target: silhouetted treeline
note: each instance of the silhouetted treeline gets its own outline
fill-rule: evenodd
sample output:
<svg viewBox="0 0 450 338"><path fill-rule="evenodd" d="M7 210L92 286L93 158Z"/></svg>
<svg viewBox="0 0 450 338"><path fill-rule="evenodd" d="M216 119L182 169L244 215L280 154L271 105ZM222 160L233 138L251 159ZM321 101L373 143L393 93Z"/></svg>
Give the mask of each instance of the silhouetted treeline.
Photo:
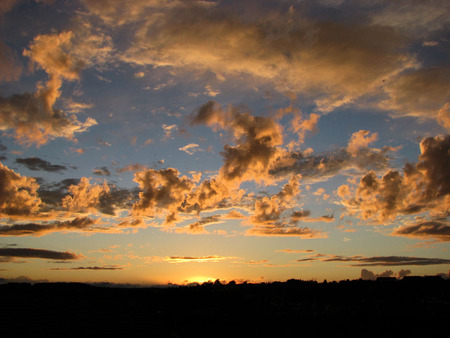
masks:
<svg viewBox="0 0 450 338"><path fill-rule="evenodd" d="M2 330L13 332L14 337L46 336L129 337L297 337L312 335L330 334L334 337L364 336L371 333L380 336L399 334L438 336L448 331L448 320L450 313L450 281L439 278L404 278L403 280L383 279L376 281L365 281L361 280L321 283L312 281L290 280L283 282L252 284L222 283L218 281L195 286L153 287L143 288L105 287L76 283L5 284L0 286Z"/></svg>

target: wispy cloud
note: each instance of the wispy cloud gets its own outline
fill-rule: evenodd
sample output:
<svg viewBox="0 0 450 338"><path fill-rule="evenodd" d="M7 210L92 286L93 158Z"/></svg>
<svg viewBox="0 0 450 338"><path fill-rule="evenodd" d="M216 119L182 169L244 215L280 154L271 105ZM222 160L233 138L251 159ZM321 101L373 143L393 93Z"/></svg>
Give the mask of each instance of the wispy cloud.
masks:
<svg viewBox="0 0 450 338"><path fill-rule="evenodd" d="M214 255L210 255L212 256L172 256L166 257L165 256L164 261L171 263L191 263L193 262L198 263L213 262L217 262L221 261L236 258L234 257L230 257Z"/></svg>
<svg viewBox="0 0 450 338"><path fill-rule="evenodd" d="M313 261L330 262L336 262L345 263L351 266L358 266L362 267L373 266L400 266L415 265L419 266L448 264L450 263L450 259L436 258L413 257L401 256L376 256L372 257L356 256L327 255L326 255L320 254L297 260L299 262Z"/></svg>

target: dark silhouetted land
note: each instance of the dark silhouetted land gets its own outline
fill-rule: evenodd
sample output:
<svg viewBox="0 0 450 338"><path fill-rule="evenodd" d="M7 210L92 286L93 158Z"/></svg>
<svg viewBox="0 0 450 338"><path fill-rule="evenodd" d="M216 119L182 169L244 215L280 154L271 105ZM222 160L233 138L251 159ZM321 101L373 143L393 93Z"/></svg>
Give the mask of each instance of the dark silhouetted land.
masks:
<svg viewBox="0 0 450 338"><path fill-rule="evenodd" d="M2 331L13 337L53 336L102 337L280 337L328 336L337 337L391 336L406 335L434 337L448 333L448 321L450 317L450 281L439 278L406 278L402 280L388 279L373 281L358 280L324 283L296 280L260 284L208 283L196 286L132 288L104 287L74 283L0 284Z"/></svg>

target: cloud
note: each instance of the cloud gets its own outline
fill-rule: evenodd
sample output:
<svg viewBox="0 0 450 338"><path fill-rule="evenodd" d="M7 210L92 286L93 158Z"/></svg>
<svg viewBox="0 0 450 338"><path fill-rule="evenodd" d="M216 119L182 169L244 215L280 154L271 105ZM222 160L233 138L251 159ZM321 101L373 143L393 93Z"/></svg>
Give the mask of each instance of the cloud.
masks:
<svg viewBox="0 0 450 338"><path fill-rule="evenodd" d="M44 203L41 210L46 212L65 211L65 217L73 217L72 213L94 213L99 212L103 214L114 216L123 211L129 211L134 203L138 198L138 188L129 189L119 188L104 181L103 184L91 184L89 178L80 179L67 179L54 183L46 183L43 179L38 191L38 195Z"/></svg>
<svg viewBox="0 0 450 338"><path fill-rule="evenodd" d="M387 270L379 274L376 273L372 271L370 271L366 269L362 269L361 272L361 276L360 278L364 280L375 280L379 277L394 277L394 272L391 270ZM400 279L411 274L411 270L408 269L406 270L401 269L397 274L397 279Z"/></svg>
<svg viewBox="0 0 450 338"><path fill-rule="evenodd" d="M123 54L122 59L127 62L143 65L202 71L210 70L222 77L231 77L244 74L255 80L274 84L277 90L284 92L302 92L313 97L320 110L327 111L356 99L377 89L384 79L388 79L413 63L406 50L402 51L405 40L394 28L378 25L371 25L364 21L350 22L313 21L304 17L301 12L278 3L268 9L260 7L257 16L245 10L234 11L220 2L213 6L205 6L195 2L180 4L148 16L141 25L133 45Z"/></svg>
<svg viewBox="0 0 450 338"><path fill-rule="evenodd" d="M194 143L192 143L183 147L177 148L181 151L185 152L190 155L193 155L198 149L199 145Z"/></svg>
<svg viewBox="0 0 450 338"><path fill-rule="evenodd" d="M213 216L202 217L199 221L192 223L185 227L181 228L177 228L175 231L178 233L203 234L208 233L208 231L206 231L204 227L207 225L216 224L222 223L222 219L221 215L211 215Z"/></svg>
<svg viewBox="0 0 450 338"><path fill-rule="evenodd" d="M422 39L437 30L445 29L450 22L448 15L450 11L450 7L447 1L443 0L432 0L424 2L420 1L397 0L393 2L389 1L385 1L383 6L380 11L373 15L372 22L379 25L396 27L416 38Z"/></svg>
<svg viewBox="0 0 450 338"><path fill-rule="evenodd" d="M443 221L433 220L431 221L426 221L418 223L414 225L404 226L398 228L393 231L392 234L398 236L402 236L420 239L425 240L433 239L439 241L446 242L450 242L450 225L448 221Z"/></svg>
<svg viewBox="0 0 450 338"><path fill-rule="evenodd" d="M104 176L110 176L111 173L110 172L107 167L98 167L100 168L95 168L93 171L93 172L95 175Z"/></svg>
<svg viewBox="0 0 450 338"><path fill-rule="evenodd" d="M372 257L354 256L349 257L336 255L331 255L318 258L313 258L310 260L319 260L325 262L345 262L354 263L349 266L359 266L363 267L368 266L398 266L415 265L420 266L433 265L450 264L450 259L434 258L411 257L399 256L376 256Z"/></svg>
<svg viewBox="0 0 450 338"><path fill-rule="evenodd" d="M330 223L335 221L335 219L333 215L325 215L323 216L317 217L315 218L307 217L300 219L304 222L315 222ZM295 219L297 218L293 217L294 220L297 220Z"/></svg>
<svg viewBox="0 0 450 338"><path fill-rule="evenodd" d="M325 233L305 227L297 227L298 222L311 213L308 211L293 211L286 217L286 211L294 208L291 203L300 192L300 175L293 175L288 183L285 184L280 192L269 197L265 196L255 201L253 214L249 218L247 222L253 226L245 232L248 235L263 236L296 236L306 238L322 238L327 237Z"/></svg>
<svg viewBox="0 0 450 338"><path fill-rule="evenodd" d="M425 138L420 145L421 152L417 163L407 163L402 172L391 170L387 172L379 179L373 170L362 177L353 197L345 198L344 192L348 192L348 186L340 189L340 194L344 197L342 202L351 214L357 213L362 219L372 219L381 223L394 220L399 215L404 215L422 212L429 212L435 215L447 215L450 210L450 174L448 169L450 165L450 135L443 137L439 136Z"/></svg>
<svg viewBox="0 0 450 338"><path fill-rule="evenodd" d="M46 183L46 181L42 179L38 179L39 187L37 191L39 196L44 204L42 208L45 209L51 208L56 208L57 205L60 204L62 199L67 195L69 186L78 184L80 179L75 179L69 178L58 182Z"/></svg>
<svg viewBox="0 0 450 338"><path fill-rule="evenodd" d="M420 53L411 53L411 45L432 39L444 41L450 8L443 0L415 1L412 7L408 1L359 3L344 6L340 1L329 12L330 2L307 2L288 4L284 1L275 1L268 5L259 4L256 11L254 4L246 6L220 1L150 1L140 0L125 4L118 0L103 2L84 0L83 4L92 16L100 18L108 27L121 30L125 24L132 23L134 38L128 49L119 55L122 60L133 64L175 68L178 75L183 76L183 70L199 72L214 72L219 79L230 80L246 78L251 83L269 83L282 93L297 93L314 101L318 110L326 113L348 103L354 103L369 96L383 102L377 106L394 112L394 116L425 116L436 118L449 128L450 122L443 122L438 115L448 101L448 68L430 65L419 61ZM208 83L205 93L214 96L219 91L212 91ZM310 122L316 123L319 115L311 113ZM298 138L304 137L305 128ZM448 108L445 119L449 121Z"/></svg>
<svg viewBox="0 0 450 338"><path fill-rule="evenodd" d="M170 8L180 2L177 0L136 0L130 3L125 4L120 0L99 1L95 0L82 0L83 5L88 9L90 13L99 17L106 23L112 25L123 25L135 21L141 20L143 16L150 16L152 12L158 9Z"/></svg>
<svg viewBox="0 0 450 338"><path fill-rule="evenodd" d="M242 219L246 217L245 215L244 215L240 212L235 210L231 210L228 214L224 215L224 218L227 219Z"/></svg>
<svg viewBox="0 0 450 338"><path fill-rule="evenodd" d="M111 266L89 266L83 267L63 268L53 268L48 270L55 271L67 271L74 270L78 271L83 270L87 270L100 271L105 270L109 271L114 270L123 270L123 268L115 265Z"/></svg>
<svg viewBox="0 0 450 338"><path fill-rule="evenodd" d="M260 226L254 227L250 229L246 232L247 235L258 236L290 236L306 238L326 238L326 234L322 232L305 227L295 227L283 225L278 225L276 226Z"/></svg>
<svg viewBox="0 0 450 338"><path fill-rule="evenodd" d="M202 181L199 185L188 194L187 194L185 202L180 206L182 211L190 213L195 212L199 213L202 211L212 211L218 208L230 207L231 205L240 201L245 192L239 189L235 186L229 184L224 180L219 177L215 177Z"/></svg>
<svg viewBox="0 0 450 338"><path fill-rule="evenodd" d="M96 229L92 226L96 224L96 220L86 217L77 218L67 221L56 221L48 223L18 223L11 225L0 225L0 236L24 236L28 235L39 236L54 232L65 231L97 231L100 229Z"/></svg>
<svg viewBox="0 0 450 338"><path fill-rule="evenodd" d="M37 190L39 186L34 178L22 176L0 163L0 216L6 217L17 218L28 216L36 215L39 210L42 203L41 199L38 197Z"/></svg>
<svg viewBox="0 0 450 338"><path fill-rule="evenodd" d="M109 60L112 50L112 41L98 30L94 30L90 25L79 17L78 23L74 26L72 31L64 31L58 34L38 34L29 45L29 48L24 50L23 55L29 57L33 64L42 69L48 74L48 81L44 84L39 82L35 93L16 94L6 98L0 96L0 130L13 130L14 136L19 143L26 145L33 145L40 146L56 138L64 138L75 141L75 134L84 132L98 123L92 118L87 118L84 122L80 122L74 113L89 106L82 104L75 104L71 99L67 100L69 106L66 112L54 108L55 103L61 95L61 88L64 80L72 81L79 80L81 70L86 67L90 67L94 65L98 67Z"/></svg>
<svg viewBox="0 0 450 338"><path fill-rule="evenodd" d="M397 278L402 278L411 274L411 270L408 269L406 270L401 269L398 273Z"/></svg>
<svg viewBox="0 0 450 338"><path fill-rule="evenodd" d="M26 166L29 170L35 171L42 170L49 172L60 172L64 170L67 170L67 167L60 165L51 164L51 163L41 159L37 157L30 157L28 158L16 158L15 162Z"/></svg>
<svg viewBox="0 0 450 338"><path fill-rule="evenodd" d="M252 224L257 225L275 225L280 222L282 214L289 205L289 202L300 192L299 183L300 177L294 175L287 184L286 183L280 192L270 197L270 198L266 196L260 199L256 200L254 207L254 212L248 221Z"/></svg>
<svg viewBox="0 0 450 338"><path fill-rule="evenodd" d="M56 78L61 78L69 80L74 80L79 78L79 74L83 66L83 62L73 57L69 52L72 46L71 41L73 37L73 32L67 31L59 34L37 35L29 47L29 49L24 51L24 55L30 57L32 61L37 64L48 73L52 81L56 81Z"/></svg>
<svg viewBox="0 0 450 338"><path fill-rule="evenodd" d="M435 119L448 130L450 130L450 112L449 108L450 100L450 68L437 67L433 68L423 68L400 75L394 80L386 86L385 90L389 98L380 102L380 107L392 111L394 115L403 116L413 116L421 118L428 118Z"/></svg>
<svg viewBox="0 0 450 338"><path fill-rule="evenodd" d="M5 0L0 3L0 18L6 13L12 9L20 0Z"/></svg>
<svg viewBox="0 0 450 338"><path fill-rule="evenodd" d="M54 104L61 94L62 80L77 80L84 63L81 59L71 56L73 33L69 31L58 34L39 35L34 38L29 47L23 54L28 57L48 74L49 78L45 86L38 84L36 93L17 94L7 98L0 97L0 130L14 129L14 136L19 143L27 145L34 144L38 146L45 144L50 139L61 137L71 140L75 140L75 133L81 133L97 123L94 119L89 118L83 123L78 120L75 115L68 115L60 110L54 109Z"/></svg>
<svg viewBox="0 0 450 338"><path fill-rule="evenodd" d="M36 146L40 146L55 138L65 138L71 140L75 140L75 134L84 132L98 123L93 119L88 117L85 122L81 122L73 115L68 115L61 111L53 109L53 104L59 95L59 89L61 82L57 79L47 88L41 88L35 93L16 94L8 98L0 97L0 130L14 130L14 137L20 144L27 145L35 144Z"/></svg>
<svg viewBox="0 0 450 338"><path fill-rule="evenodd" d="M339 174L365 172L368 170L380 170L389 168L390 154L398 149L392 147L374 148L367 146L377 139L377 134L365 130L361 130L352 134L347 147L339 148L332 151L315 154L311 151L287 151L277 158L268 173L274 177L282 177L293 173L297 173L302 175L303 180L318 181L326 180Z"/></svg>
<svg viewBox="0 0 450 338"><path fill-rule="evenodd" d="M360 131L353 133L348 144L347 150L353 157L357 156L359 152L363 149L368 148L368 145L378 140L378 134L373 132L370 136L370 131L364 130L360 130Z"/></svg>
<svg viewBox="0 0 450 338"><path fill-rule="evenodd" d="M360 278L364 280L375 280L379 277L392 277L394 274L395 273L391 270L386 270L385 272L378 274L377 274L372 271L366 270L367 269L362 269L361 272L361 276Z"/></svg>
<svg viewBox="0 0 450 338"><path fill-rule="evenodd" d="M191 191L194 185L192 181L185 176L179 177L178 170L171 168L158 170L149 169L135 173L134 181L139 184L140 189L139 196L139 200L133 205L132 210L133 215L139 216L154 217L160 209L168 212L166 219L166 224L171 224L177 219L178 209L184 199L186 194Z"/></svg>
<svg viewBox="0 0 450 338"><path fill-rule="evenodd" d="M138 163L134 163L136 164L131 164L124 167L116 170L117 173L119 173L131 171L142 171L147 169L146 166Z"/></svg>
<svg viewBox="0 0 450 338"><path fill-rule="evenodd" d="M298 137L298 141L294 142L289 145L291 147L303 145L307 132L316 132L319 119L320 115L313 113L312 112L306 120L303 115L304 114L296 113L291 121L292 131L296 133Z"/></svg>
<svg viewBox="0 0 450 338"><path fill-rule="evenodd" d="M231 107L225 111L215 101L210 101L200 107L196 113L191 118L191 125L206 125L211 127L224 129L230 132L236 145L225 145L222 154L224 160L224 164L220 170L219 174L220 178L226 181L234 181L239 183L243 181L252 180L269 180L268 171L279 153L277 147L283 144L282 127L269 117L254 116L246 112L242 112L237 108Z"/></svg>
<svg viewBox="0 0 450 338"><path fill-rule="evenodd" d="M92 104L83 103L79 102L75 102L71 99L66 99L64 103L64 107L67 112L72 113L78 113L86 109L89 109L94 107L94 105Z"/></svg>
<svg viewBox="0 0 450 338"><path fill-rule="evenodd" d="M309 249L303 250L298 250L288 249L284 249L282 250L275 250L278 252L295 253L311 253L316 251L314 250Z"/></svg>
<svg viewBox="0 0 450 338"><path fill-rule="evenodd" d="M72 196L68 195L63 198L62 203L63 208L71 212L80 213L84 213L102 211L102 199L107 199L110 189L105 180L102 186L97 184L91 185L88 178L83 177L80 180L78 185L72 185L68 187L68 191Z"/></svg>
<svg viewBox="0 0 450 338"><path fill-rule="evenodd" d="M51 260L76 260L82 258L83 256L70 252L63 252L47 250L42 249L24 248L0 248L0 256L3 257L28 258L53 259Z"/></svg>
<svg viewBox="0 0 450 338"><path fill-rule="evenodd" d="M166 141L173 138L173 133L177 131L178 131L178 126L174 124L173 125L169 125L163 124L162 127L165 133L162 139L162 141Z"/></svg>
<svg viewBox="0 0 450 338"><path fill-rule="evenodd" d="M212 256L172 256L166 257L165 256L164 261L171 263L187 263L194 262L198 263L209 262L218 262L224 260L230 259L236 257L229 257L214 255L210 255Z"/></svg>
<svg viewBox="0 0 450 338"><path fill-rule="evenodd" d="M22 68L15 56L12 50L4 43L0 39L0 81L14 81L18 80L22 72ZM0 6L0 18L2 10Z"/></svg>

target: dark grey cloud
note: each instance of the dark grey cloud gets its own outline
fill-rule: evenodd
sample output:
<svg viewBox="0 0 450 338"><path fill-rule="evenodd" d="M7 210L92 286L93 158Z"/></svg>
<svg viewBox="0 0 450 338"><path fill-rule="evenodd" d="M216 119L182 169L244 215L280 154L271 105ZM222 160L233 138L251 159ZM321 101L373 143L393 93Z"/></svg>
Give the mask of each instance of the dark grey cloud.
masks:
<svg viewBox="0 0 450 338"><path fill-rule="evenodd" d="M443 221L433 220L429 221L421 222L417 224L408 226L404 226L397 229L392 233L394 235L403 236L421 239L435 239L439 241L450 242L450 226L448 221Z"/></svg>
<svg viewBox="0 0 450 338"><path fill-rule="evenodd" d="M48 206L53 207L56 205L60 204L63 197L68 194L68 188L72 185L78 184L79 180L74 178L65 179L59 182L46 183L42 178L38 178L37 181L40 185L38 190L38 194L42 201Z"/></svg>
<svg viewBox="0 0 450 338"><path fill-rule="evenodd" d="M431 265L450 264L450 259L434 258L411 257L401 256L378 256L370 257L354 256L350 257L340 256L334 256L320 260L327 262L352 262L351 266L392 266L415 265Z"/></svg>
<svg viewBox="0 0 450 338"><path fill-rule="evenodd" d="M92 231L95 229L92 227L96 222L95 220L87 217L78 218L78 217L74 219L69 221L57 221L50 223L27 223L8 225L0 225L0 236L19 236L32 235L39 236L50 232L61 231L73 230Z"/></svg>
<svg viewBox="0 0 450 338"><path fill-rule="evenodd" d="M49 270L55 271L59 271L76 270L92 270L96 271L105 270L123 270L123 268L122 267L114 266L85 266L87 267L82 267L64 268L54 268Z"/></svg>
<svg viewBox="0 0 450 338"><path fill-rule="evenodd" d="M79 259L83 256L70 252L63 252L47 250L43 249L25 248L0 248L0 257L7 257L30 258L50 259L61 260L74 260Z"/></svg>
<svg viewBox="0 0 450 338"><path fill-rule="evenodd" d="M49 162L41 159L37 157L30 157L26 158L18 158L14 161L25 166L30 170L35 171L41 170L49 172L60 172L68 169L66 168L68 167L61 165L52 164Z"/></svg>

